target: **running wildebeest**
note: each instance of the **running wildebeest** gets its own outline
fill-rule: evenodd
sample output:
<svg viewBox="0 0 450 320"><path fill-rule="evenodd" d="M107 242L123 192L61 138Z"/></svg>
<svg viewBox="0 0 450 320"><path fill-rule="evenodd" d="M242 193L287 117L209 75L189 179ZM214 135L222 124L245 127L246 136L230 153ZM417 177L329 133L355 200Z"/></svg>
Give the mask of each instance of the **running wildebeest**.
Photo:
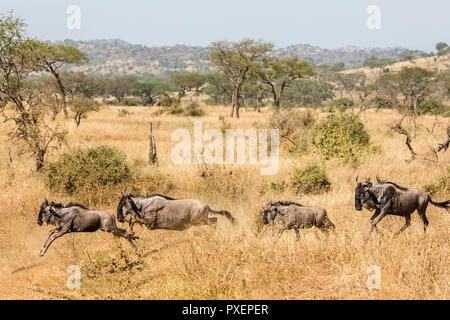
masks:
<svg viewBox="0 0 450 320"><path fill-rule="evenodd" d="M429 223L425 213L429 202L437 207L449 210L450 206L450 200L442 202L434 202L428 194L418 189L412 188L404 188L392 182L386 181L382 181L377 177L377 184L372 184L368 178L365 183L359 182L357 176L356 181L357 185L355 189L355 209L361 211L363 207L371 211L376 210L371 219L372 223L367 241L374 228L377 231L376 225L387 215L403 216L406 220L405 225L394 235L396 236L410 226L411 215L416 209L423 222L425 233Z"/></svg>
<svg viewBox="0 0 450 320"><path fill-rule="evenodd" d="M138 251L132 240L139 239L139 237L122 228L118 228L116 224L114 214L107 212L90 210L82 205L74 203L70 203L65 206L52 202L50 204L46 198L44 198L41 205L37 220L37 224L41 225L44 223L45 225L50 224L55 225L57 228L50 231L46 239L40 252L40 256L43 256L53 241L67 233L76 232L93 232L100 230L112 233L113 235L126 238L133 248Z"/></svg>
<svg viewBox="0 0 450 320"><path fill-rule="evenodd" d="M325 233L329 230L333 230L335 226L328 217L325 209L317 207L307 207L297 203L289 201L280 201L273 203L269 201L266 206L263 217L263 223L267 224L271 221L274 223L279 220L283 223L279 230L276 239L278 240L285 230L295 229L297 240L300 238L299 228L306 229L315 226Z"/></svg>
<svg viewBox="0 0 450 320"><path fill-rule="evenodd" d="M117 218L119 222L128 221L131 231L134 223L144 225L151 230L158 229L176 230L179 231L184 230L194 225L208 225L215 227L218 219L214 217L208 218L209 213L224 215L227 218L234 224L235 220L228 211L222 210L217 211L204 204L198 200L188 199L176 199L158 194L153 194L146 196L136 195L129 193L123 192L117 208Z"/></svg>

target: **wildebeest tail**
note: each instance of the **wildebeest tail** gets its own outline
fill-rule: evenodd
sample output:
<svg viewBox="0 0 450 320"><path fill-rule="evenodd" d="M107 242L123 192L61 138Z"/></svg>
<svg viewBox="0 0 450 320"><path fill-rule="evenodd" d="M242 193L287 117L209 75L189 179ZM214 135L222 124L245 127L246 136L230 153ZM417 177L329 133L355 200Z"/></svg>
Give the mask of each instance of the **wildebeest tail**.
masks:
<svg viewBox="0 0 450 320"><path fill-rule="evenodd" d="M224 210L213 210L212 208L208 207L210 212L214 214L224 215L227 219L229 219L232 224L235 224L235 219L228 211Z"/></svg>
<svg viewBox="0 0 450 320"><path fill-rule="evenodd" d="M444 202L434 202L431 198L430 196L429 199L428 199L430 203L437 207L446 209L448 212L450 208L450 200L448 200Z"/></svg>

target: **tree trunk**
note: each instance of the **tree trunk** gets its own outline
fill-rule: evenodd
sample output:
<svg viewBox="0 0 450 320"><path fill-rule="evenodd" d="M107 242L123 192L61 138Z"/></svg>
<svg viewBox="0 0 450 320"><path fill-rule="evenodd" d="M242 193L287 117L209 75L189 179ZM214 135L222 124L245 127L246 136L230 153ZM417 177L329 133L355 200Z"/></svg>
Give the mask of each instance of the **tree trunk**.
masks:
<svg viewBox="0 0 450 320"><path fill-rule="evenodd" d="M63 109L65 117L67 118L68 116L67 104L66 99L66 94L65 89L63 85L59 75L57 71L55 70L52 71L52 72L57 82L58 86L59 89L62 96Z"/></svg>
<svg viewBox="0 0 450 320"><path fill-rule="evenodd" d="M36 169L38 172L41 171L44 165L45 150L39 150L36 155L35 166L36 164Z"/></svg>
<svg viewBox="0 0 450 320"><path fill-rule="evenodd" d="M239 91L240 87L238 86L234 89L232 97L232 109L230 115L231 119L234 115L234 111L236 111L236 117L239 118Z"/></svg>

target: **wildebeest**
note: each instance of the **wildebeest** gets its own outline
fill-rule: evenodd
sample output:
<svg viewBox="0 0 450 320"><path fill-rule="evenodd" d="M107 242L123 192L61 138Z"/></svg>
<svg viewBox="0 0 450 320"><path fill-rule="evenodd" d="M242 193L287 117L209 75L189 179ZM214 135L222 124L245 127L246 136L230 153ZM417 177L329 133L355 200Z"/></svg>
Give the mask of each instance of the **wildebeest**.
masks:
<svg viewBox="0 0 450 320"><path fill-rule="evenodd" d="M188 199L176 199L158 194L153 194L145 196L123 192L117 207L117 218L119 222L129 221L130 231L135 223L143 225L152 230L157 229L177 230L179 231L184 230L194 225L210 225L215 227L218 219L214 217L208 218L209 213L224 215L227 218L234 224L235 220L229 212L224 210L214 210L207 205L198 200Z"/></svg>
<svg viewBox="0 0 450 320"><path fill-rule="evenodd" d="M50 224L55 225L57 228L50 231L46 239L40 252L40 256L43 256L53 241L67 233L76 232L93 232L100 230L112 233L113 235L126 238L136 251L138 251L132 240L139 239L136 235L116 226L115 218L112 213L101 211L90 210L82 205L74 203L70 203L64 206L61 204L50 203L44 197L38 215L37 224L41 225L44 223L45 225Z"/></svg>
<svg viewBox="0 0 450 320"><path fill-rule="evenodd" d="M269 201L266 206L263 217L263 223L268 224L271 220L274 224L277 221L281 221L281 226L276 237L277 241L281 237L282 233L286 230L294 229L298 240L300 237L299 228L305 229L314 226L325 232L334 229L334 225L328 217L325 209L317 207L307 207L297 203L289 201L280 201L273 203Z"/></svg>
<svg viewBox="0 0 450 320"><path fill-rule="evenodd" d="M425 233L429 223L425 213L429 202L435 206L448 210L450 207L450 200L442 202L434 202L428 194L418 189L412 188L404 188L392 182L386 181L382 181L377 177L377 184L372 184L368 178L365 183L361 182L356 178L357 185L355 189L355 209L361 211L363 207L369 210L376 210L371 218L372 224L369 234L375 229L377 224L387 215L405 216L406 221L405 225L394 235L396 236L410 226L411 215L416 209L423 222Z"/></svg>

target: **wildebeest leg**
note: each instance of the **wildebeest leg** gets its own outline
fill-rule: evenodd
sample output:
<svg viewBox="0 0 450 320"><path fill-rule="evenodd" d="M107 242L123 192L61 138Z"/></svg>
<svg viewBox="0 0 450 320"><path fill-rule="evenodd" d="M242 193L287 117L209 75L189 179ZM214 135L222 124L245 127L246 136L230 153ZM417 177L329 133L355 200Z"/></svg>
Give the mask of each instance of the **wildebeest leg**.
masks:
<svg viewBox="0 0 450 320"><path fill-rule="evenodd" d="M404 226L396 233L395 233L394 237L401 233L402 232L408 227L410 226L410 223L411 219L410 215L406 215L408 216L405 216L406 222Z"/></svg>
<svg viewBox="0 0 450 320"><path fill-rule="evenodd" d="M55 228L57 229L54 229L50 231L49 232L47 237L43 244L42 249L44 248L51 236L52 235L56 232L57 232L61 229L59 228Z"/></svg>
<svg viewBox="0 0 450 320"><path fill-rule="evenodd" d="M114 236L117 236L126 238L133 248L138 256L139 257L141 257L140 252L139 254L138 249L135 245L132 240L139 239L140 239L139 236L134 235L134 233L131 233L124 229L120 228L116 227L112 229L108 229L107 231L113 233Z"/></svg>
<svg viewBox="0 0 450 320"><path fill-rule="evenodd" d="M376 210L370 219L370 221L372 221L380 214L380 210L378 209L376 209Z"/></svg>
<svg viewBox="0 0 450 320"><path fill-rule="evenodd" d="M215 230L217 226L217 218L215 217L211 217L213 218L208 218L208 225L212 227L213 230Z"/></svg>
<svg viewBox="0 0 450 320"><path fill-rule="evenodd" d="M300 240L300 234L299 227L297 226L295 227L294 228L294 229L296 233L296 239L297 241Z"/></svg>
<svg viewBox="0 0 450 320"><path fill-rule="evenodd" d="M372 233L373 229L376 229L376 225L388 214L390 210L391 204L389 201L381 210L381 211L377 218L372 222L370 231L364 243L365 245L368 241L371 233Z"/></svg>
<svg viewBox="0 0 450 320"><path fill-rule="evenodd" d="M427 204L429 203L426 203L424 207L419 207L417 210L420 217L423 222L424 226L424 234L426 231L427 227L429 223L429 222L426 216L426 212Z"/></svg>
<svg viewBox="0 0 450 320"><path fill-rule="evenodd" d="M276 241L280 238L283 232L289 228L285 226L284 226L280 228L276 237Z"/></svg>
<svg viewBox="0 0 450 320"><path fill-rule="evenodd" d="M57 233L51 237L50 241L42 248L40 252L40 256L44 256L45 253L48 249L53 241L60 237L69 232L69 227L68 227L61 230Z"/></svg>

